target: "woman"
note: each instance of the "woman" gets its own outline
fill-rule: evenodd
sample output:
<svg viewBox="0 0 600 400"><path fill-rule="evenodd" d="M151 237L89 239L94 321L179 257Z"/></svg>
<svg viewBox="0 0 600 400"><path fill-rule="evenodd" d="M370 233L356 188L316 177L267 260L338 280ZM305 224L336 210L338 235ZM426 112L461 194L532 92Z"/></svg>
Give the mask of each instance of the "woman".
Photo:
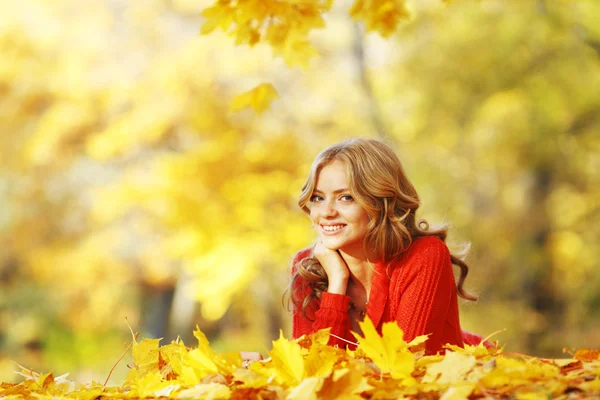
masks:
<svg viewBox="0 0 600 400"><path fill-rule="evenodd" d="M425 220L416 220L419 199L398 158L388 146L376 140L352 139L328 147L316 157L300 197L299 205L310 217L318 236L315 246L296 253L293 261L291 291L291 298L293 305L293 338L325 328L331 328L330 344L343 347L356 341L350 331L360 332L359 322L367 315L379 330L384 322L396 321L404 332L406 342L419 335L430 334L426 347L426 354L436 354L447 344L462 346L465 342L477 344L482 340L479 336L463 332L460 327L457 296L474 301L476 297L465 292L463 286L469 267L458 258L450 254L445 244L447 227L431 229ZM451 264L456 264L460 269L460 277L456 286Z"/></svg>

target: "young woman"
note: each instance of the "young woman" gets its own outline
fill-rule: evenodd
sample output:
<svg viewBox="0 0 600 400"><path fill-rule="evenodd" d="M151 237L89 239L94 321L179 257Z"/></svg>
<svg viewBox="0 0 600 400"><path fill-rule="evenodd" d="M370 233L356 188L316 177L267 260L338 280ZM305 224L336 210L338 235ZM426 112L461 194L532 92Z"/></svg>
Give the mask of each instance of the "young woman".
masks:
<svg viewBox="0 0 600 400"><path fill-rule="evenodd" d="M331 146L322 151L315 159L299 200L299 205L310 217L317 234L316 244L297 253L293 260L291 288L291 298L293 305L293 338L325 328L331 328L330 344L342 347L356 341L350 332L360 332L359 322L368 316L379 330L384 322L396 321L404 332L404 338L407 342L419 335L430 334L426 347L426 354L436 354L446 343L461 346L465 343L478 344L482 337L461 331L457 300L457 296L474 301L476 297L465 292L462 285L468 272L468 265L450 253L445 243L447 227L431 229L425 220L416 220L419 198L395 153L385 144L376 140L352 139ZM460 269L460 275L456 286L451 264L456 264Z"/></svg>

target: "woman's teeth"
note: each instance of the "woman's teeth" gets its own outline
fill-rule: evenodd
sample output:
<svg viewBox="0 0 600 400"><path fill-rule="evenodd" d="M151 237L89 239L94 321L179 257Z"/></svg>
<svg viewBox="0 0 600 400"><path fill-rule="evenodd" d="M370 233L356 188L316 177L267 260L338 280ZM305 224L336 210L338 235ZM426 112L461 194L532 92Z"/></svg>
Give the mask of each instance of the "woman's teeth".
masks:
<svg viewBox="0 0 600 400"><path fill-rule="evenodd" d="M345 226L343 225L336 225L334 226L322 226L323 230L327 232L334 232L339 230L343 228Z"/></svg>

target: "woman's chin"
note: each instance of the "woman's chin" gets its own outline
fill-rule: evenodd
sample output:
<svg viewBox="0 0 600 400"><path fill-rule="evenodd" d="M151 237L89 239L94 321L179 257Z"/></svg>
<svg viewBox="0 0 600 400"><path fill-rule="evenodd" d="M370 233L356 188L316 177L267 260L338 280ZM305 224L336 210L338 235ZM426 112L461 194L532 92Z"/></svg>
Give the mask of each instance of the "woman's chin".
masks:
<svg viewBox="0 0 600 400"><path fill-rule="evenodd" d="M340 248L340 244L335 242L336 241L329 240L328 241L327 238L323 239L322 240L323 246L330 250L335 251L339 250Z"/></svg>

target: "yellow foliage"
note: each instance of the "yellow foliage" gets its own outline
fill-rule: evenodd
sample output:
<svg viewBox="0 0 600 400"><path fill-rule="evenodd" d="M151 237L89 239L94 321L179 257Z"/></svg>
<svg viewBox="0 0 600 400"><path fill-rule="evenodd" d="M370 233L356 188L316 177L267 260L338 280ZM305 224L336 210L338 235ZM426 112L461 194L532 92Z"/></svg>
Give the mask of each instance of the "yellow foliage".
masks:
<svg viewBox="0 0 600 400"><path fill-rule="evenodd" d="M580 359L567 360L521 359L499 354L497 349L489 349L488 353L478 358L466 352L448 352L444 355L429 358L427 363L418 362L410 373L404 366L400 375L394 365L402 360L394 353L407 351L407 355L414 361L423 359L421 353L408 353L409 344L402 340L401 331L388 325L381 337L369 329L369 323L362 325L366 337L361 339L358 352L352 353L329 347L323 342L327 329L291 342L281 335L274 343L269 359L253 362L248 369L242 368L239 358L230 365L222 362L231 356L215 353L199 328L193 333L198 339L198 347L189 350L179 341L157 348L157 341L146 339L139 343L134 340L134 371L123 386L105 387L98 384L78 385L62 376L55 379L51 373L40 374L25 369L22 374L26 379L20 384L0 383L0 396L59 396L63 398L88 398L100 396L123 395L145 398L153 397L224 399L235 398L318 399L407 398L438 397L445 400L461 400L473 397L511 397L527 399L545 398L564 395L567 388L578 391L579 395L592 397L599 394L600 368L599 350L580 350L574 355ZM330 349L326 356L335 367L322 376L310 376L307 371L320 369L310 364L320 362L310 355L316 349L322 351ZM383 371L381 365L389 365L388 371ZM153 368L138 368L144 364Z"/></svg>
<svg viewBox="0 0 600 400"><path fill-rule="evenodd" d="M224 314L231 301L231 297L247 284L253 277L256 272L254 265L260 258L260 254L264 254L264 248L251 241L236 240L232 238L228 241L223 241L206 254L194 258L186 262L185 269L198 278L193 281L195 296L203 303L202 315L209 320L216 320Z"/></svg>
<svg viewBox="0 0 600 400"><path fill-rule="evenodd" d="M376 365L380 368L383 373L390 373L393 378L410 384L413 380L411 376L415 366L415 362L414 355L409 351L407 343L403 339L403 333L399 326L394 322L384 323L382 329L382 336L379 335L372 322L368 317L360 325L364 338L357 334L353 333L357 340L360 348L367 357L371 358Z"/></svg>
<svg viewBox="0 0 600 400"><path fill-rule="evenodd" d="M178 398L198 398L214 400L223 399L229 399L231 396L231 389L225 385L220 383L206 383L196 385L188 389L185 389L178 393Z"/></svg>
<svg viewBox="0 0 600 400"><path fill-rule="evenodd" d="M139 343L135 340L132 346L132 354L135 366L134 368L145 372L154 370L158 373L159 347L160 339L144 339Z"/></svg>
<svg viewBox="0 0 600 400"><path fill-rule="evenodd" d="M363 20L366 24L367 31L376 31L383 36L387 37L395 31L400 20L409 18L410 14L407 8L404 0L356 0L350 11L350 15L357 20Z"/></svg>
<svg viewBox="0 0 600 400"><path fill-rule="evenodd" d="M274 99L278 98L278 95L272 84L263 83L245 93L239 94L232 102L230 107L232 111L238 111L247 107L251 107L259 114L266 110Z"/></svg>
<svg viewBox="0 0 600 400"><path fill-rule="evenodd" d="M198 2L187 0L138 2L122 11L101 0L79 8L77 0L28 0L3 3L0 27L0 178L1 276L5 278L1 335L19 345L37 342L50 320L79 333L95 332L104 344L103 330L118 327L123 315L138 319L137 284L170 285L185 279L209 321L221 317L251 284L266 273L278 277L281 286L260 291L261 300L282 290L289 254L311 242L312 232L294 202L311 158L321 147L345 136L377 135L373 116L379 112L386 137L397 146L423 199L423 215L433 222L446 218L473 235L472 275L490 297L461 315L476 327L515 321L511 344L526 346L529 327L550 326L545 352L556 351L556 334L584 343L595 339L597 321L588 317L599 281L594 271L598 258L598 95L599 78L596 52L598 9L595 0L547 3L547 14L518 0L494 2L457 2L446 8L438 1L354 1L353 18L382 33L397 30L401 38L365 40L365 79L372 84L372 98L359 86L354 23L324 1L216 1L213 13L207 11L204 29L226 30L237 43L264 45L252 49L227 47L226 35L196 38ZM282 113L230 115L227 98L242 85L273 77L286 86ZM554 282L553 298L566 307L562 328L534 309L530 290L517 301L491 301L527 282L536 282L538 270L547 271ZM326 350L306 353L305 375L324 377L336 368ZM308 58L318 50L323 54L308 73L282 69L283 62L265 66L263 54L282 56L288 65L308 65ZM267 341L267 316L252 319L256 340ZM235 317L223 321L223 337L242 337ZM407 4L414 5L414 21L398 31ZM30 298L31 289L52 291L52 298ZM548 197L534 198L541 183L548 183ZM536 315L535 323L518 324L520 315ZM184 19L168 6L173 3L188 10ZM183 375L181 356L168 362ZM539 237L546 237L544 248L533 247ZM496 317L491 322L483 316L491 309ZM260 95L246 102L260 104ZM512 261L527 268L511 268Z"/></svg>
<svg viewBox="0 0 600 400"><path fill-rule="evenodd" d="M300 345L293 341L289 341L283 337L283 333L280 330L280 338L273 342L273 349L270 354L272 360L274 372L276 373L275 377L278 382L286 386L296 386L305 378L305 364Z"/></svg>
<svg viewBox="0 0 600 400"><path fill-rule="evenodd" d="M432 382L436 381L439 383L451 383L465 378L469 372L473 369L477 362L475 357L455 352L447 352L445 356L441 362L435 363L428 366L426 374L423 378L423 382Z"/></svg>
<svg viewBox="0 0 600 400"><path fill-rule="evenodd" d="M217 29L221 29L234 37L236 44L247 44L251 46L261 42L268 43L277 55L282 57L288 65L292 66L296 65L307 66L308 60L317 52L308 41L308 33L313 29L325 26L322 14L331 8L332 0L294 1L260 0L217 0L214 5L205 9L201 15L206 18L200 33L208 34Z"/></svg>
<svg viewBox="0 0 600 400"><path fill-rule="evenodd" d="M319 377L310 377L303 380L303 381L290 391L285 400L317 400L321 398L316 395L321 389L324 383L324 379Z"/></svg>

